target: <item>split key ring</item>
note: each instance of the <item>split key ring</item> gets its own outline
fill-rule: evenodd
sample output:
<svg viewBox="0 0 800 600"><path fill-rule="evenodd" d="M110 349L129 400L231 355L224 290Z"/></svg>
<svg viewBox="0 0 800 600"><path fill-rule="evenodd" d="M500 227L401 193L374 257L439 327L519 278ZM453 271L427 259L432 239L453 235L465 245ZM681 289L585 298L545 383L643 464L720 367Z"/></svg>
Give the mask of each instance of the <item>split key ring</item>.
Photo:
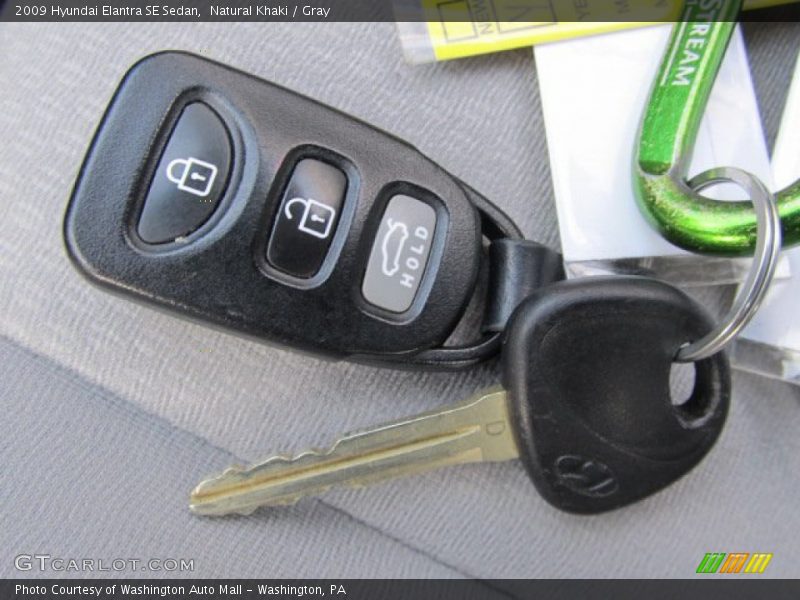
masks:
<svg viewBox="0 0 800 600"><path fill-rule="evenodd" d="M757 177L746 171L735 167L720 167L703 172L690 180L688 184L692 189L698 192L714 184L725 182L735 183L749 194L757 215L757 243L751 269L731 308L716 328L700 339L681 347L676 356L677 362L694 362L713 355L732 342L753 317L764 299L774 275L782 244L781 223L776 198Z"/></svg>

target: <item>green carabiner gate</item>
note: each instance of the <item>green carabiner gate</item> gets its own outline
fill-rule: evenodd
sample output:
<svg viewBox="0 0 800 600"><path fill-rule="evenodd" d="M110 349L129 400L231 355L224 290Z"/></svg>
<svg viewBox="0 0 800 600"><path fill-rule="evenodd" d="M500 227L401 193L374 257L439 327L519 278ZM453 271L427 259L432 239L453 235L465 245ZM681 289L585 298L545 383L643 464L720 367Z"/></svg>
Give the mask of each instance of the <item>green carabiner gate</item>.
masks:
<svg viewBox="0 0 800 600"><path fill-rule="evenodd" d="M688 250L700 253L732 256L752 254L756 241L756 216L751 201L726 202L705 198L690 188L687 182L687 172L698 130L715 79L735 26L742 0L687 0L680 23L676 23L657 76L641 126L634 168L634 187L639 205L651 224L669 241ZM782 223L784 246L800 243L800 179L776 194Z"/></svg>

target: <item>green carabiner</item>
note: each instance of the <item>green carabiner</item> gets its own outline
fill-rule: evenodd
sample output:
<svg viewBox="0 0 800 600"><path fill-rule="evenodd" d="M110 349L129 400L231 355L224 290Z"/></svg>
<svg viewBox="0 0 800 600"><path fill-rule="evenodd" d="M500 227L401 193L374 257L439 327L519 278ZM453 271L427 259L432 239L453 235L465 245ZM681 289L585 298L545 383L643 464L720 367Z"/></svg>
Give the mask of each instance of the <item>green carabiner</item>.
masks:
<svg viewBox="0 0 800 600"><path fill-rule="evenodd" d="M680 23L676 23L655 81L640 129L634 167L634 188L640 208L653 226L670 242L688 250L705 254L735 256L752 254L756 241L756 214L750 201L727 202L709 199L692 190L687 183L687 173L699 127L715 79L735 27L742 0L687 0ZM784 246L800 243L800 178L794 183L776 194L782 223Z"/></svg>

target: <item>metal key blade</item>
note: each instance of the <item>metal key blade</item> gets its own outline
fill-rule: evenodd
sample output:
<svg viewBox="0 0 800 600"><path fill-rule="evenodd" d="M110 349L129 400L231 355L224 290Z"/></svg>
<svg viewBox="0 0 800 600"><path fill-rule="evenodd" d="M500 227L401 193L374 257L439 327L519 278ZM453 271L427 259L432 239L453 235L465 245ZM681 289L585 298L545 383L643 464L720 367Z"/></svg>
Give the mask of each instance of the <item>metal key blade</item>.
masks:
<svg viewBox="0 0 800 600"><path fill-rule="evenodd" d="M205 515L249 514L259 507L293 504L303 497L322 494L333 486L361 487L384 480L423 472L450 465L487 461L496 462L518 458L518 450L513 435L506 404L506 393L499 387L477 395L466 401L412 417L344 435L328 450L311 450L292 457L280 455L269 458L246 469L234 467L217 476L201 482L191 493L190 508L194 513Z"/></svg>

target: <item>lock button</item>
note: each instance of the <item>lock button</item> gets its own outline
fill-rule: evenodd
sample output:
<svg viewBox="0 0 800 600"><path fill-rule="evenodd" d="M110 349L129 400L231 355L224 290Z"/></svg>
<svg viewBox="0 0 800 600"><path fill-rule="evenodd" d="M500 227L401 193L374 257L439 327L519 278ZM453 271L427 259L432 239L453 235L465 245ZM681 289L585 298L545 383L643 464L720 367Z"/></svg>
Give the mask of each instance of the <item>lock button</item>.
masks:
<svg viewBox="0 0 800 600"><path fill-rule="evenodd" d="M185 107L172 132L155 172L138 221L137 232L142 241L151 244L161 244L175 241L195 231L208 220L219 204L225 189L231 162L232 151L228 133L221 120L211 108L200 102L194 102Z"/></svg>
<svg viewBox="0 0 800 600"><path fill-rule="evenodd" d="M305 279L313 277L319 270L326 257L336 230L347 187L347 178L341 170L325 162L307 157L297 163L285 188L267 248L267 261L276 268L298 278Z"/></svg>

